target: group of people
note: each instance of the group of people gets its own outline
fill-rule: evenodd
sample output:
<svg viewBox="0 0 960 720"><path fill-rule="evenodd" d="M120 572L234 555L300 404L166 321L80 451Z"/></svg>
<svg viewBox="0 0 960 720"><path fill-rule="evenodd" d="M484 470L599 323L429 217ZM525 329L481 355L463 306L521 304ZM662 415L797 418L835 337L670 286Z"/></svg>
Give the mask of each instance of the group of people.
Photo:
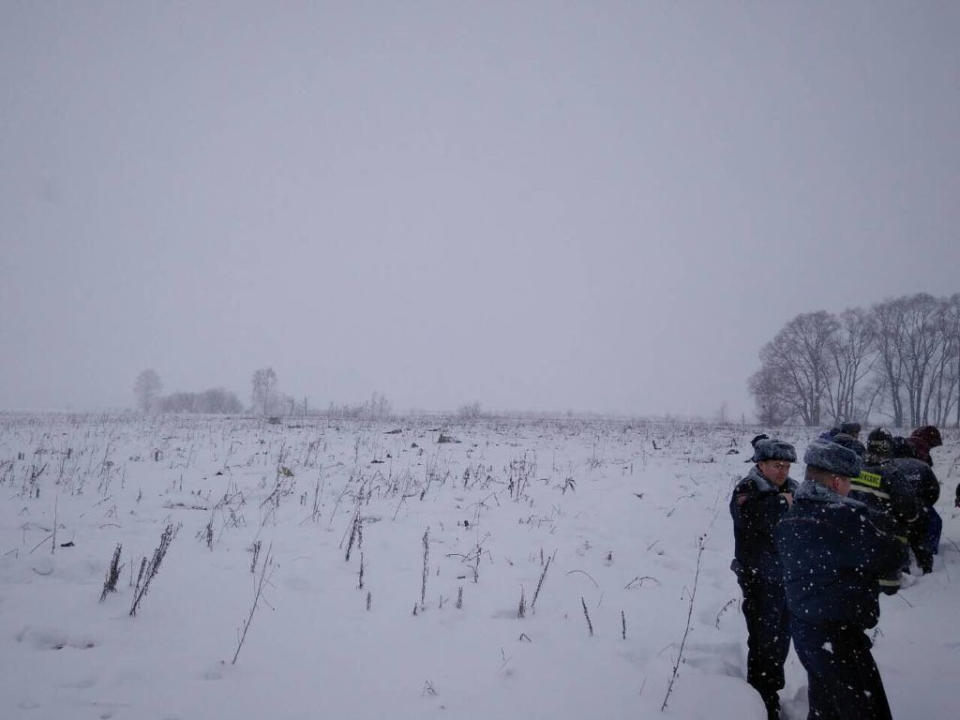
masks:
<svg viewBox="0 0 960 720"><path fill-rule="evenodd" d="M879 621L879 593L897 593L903 574L911 569L910 550L921 573L931 573L943 523L934 506L941 492L929 451L943 444L940 432L934 425L918 428L908 437L895 437L883 428L874 429L862 444L859 423L845 423L822 434L808 445L802 458L806 469L801 484L790 477L790 466L798 460L792 444L760 434L753 439L752 469L734 487L730 503L736 551L732 566L743 594L742 609L748 632L747 681L762 697L769 720L780 719L779 691L784 687L784 666L791 642L808 676L809 719L824 720L867 720L892 718L866 631Z"/></svg>

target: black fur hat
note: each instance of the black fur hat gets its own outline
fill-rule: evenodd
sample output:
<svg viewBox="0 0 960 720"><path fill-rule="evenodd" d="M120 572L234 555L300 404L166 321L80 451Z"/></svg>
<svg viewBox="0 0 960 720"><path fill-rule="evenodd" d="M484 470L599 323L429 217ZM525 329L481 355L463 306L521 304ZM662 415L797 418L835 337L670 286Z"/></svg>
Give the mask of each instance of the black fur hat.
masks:
<svg viewBox="0 0 960 720"><path fill-rule="evenodd" d="M840 425L840 432L854 437L859 434L862 428L860 423L854 422L845 422Z"/></svg>
<svg viewBox="0 0 960 720"><path fill-rule="evenodd" d="M839 433L832 437L833 442L854 451L861 458L865 453L866 449L863 443L862 443L855 438L845 433Z"/></svg>

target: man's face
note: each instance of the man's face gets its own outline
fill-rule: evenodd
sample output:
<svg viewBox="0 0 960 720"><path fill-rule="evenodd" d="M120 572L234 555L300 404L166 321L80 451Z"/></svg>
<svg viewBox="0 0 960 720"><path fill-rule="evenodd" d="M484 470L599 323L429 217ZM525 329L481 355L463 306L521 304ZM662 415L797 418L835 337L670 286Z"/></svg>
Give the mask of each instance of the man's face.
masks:
<svg viewBox="0 0 960 720"><path fill-rule="evenodd" d="M767 460L756 463L761 473L764 477L777 487L783 486L789 474L791 463L783 461L773 460Z"/></svg>

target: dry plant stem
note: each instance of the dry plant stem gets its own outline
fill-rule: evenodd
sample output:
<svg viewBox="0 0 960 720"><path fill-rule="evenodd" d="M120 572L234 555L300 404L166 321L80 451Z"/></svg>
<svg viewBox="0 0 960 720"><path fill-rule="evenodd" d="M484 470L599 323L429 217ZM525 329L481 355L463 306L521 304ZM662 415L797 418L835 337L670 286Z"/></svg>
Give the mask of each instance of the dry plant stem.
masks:
<svg viewBox="0 0 960 720"><path fill-rule="evenodd" d="M738 598L732 598L726 602L719 611L716 616L715 626L719 631L720 625L720 621L723 614L734 604L738 602Z"/></svg>
<svg viewBox="0 0 960 720"><path fill-rule="evenodd" d="M632 580L623 588L627 590L633 589L634 586L638 587L642 587L643 581L646 580L651 580L655 582L659 585L661 583L655 577L651 576L638 576Z"/></svg>
<svg viewBox="0 0 960 720"><path fill-rule="evenodd" d="M533 611L543 583L553 557L548 557L545 564L537 585L530 607L532 612Z"/></svg>
<svg viewBox="0 0 960 720"><path fill-rule="evenodd" d="M258 559L261 548L262 540L256 540L251 547L252 555L252 559L250 569L250 574L255 574Z"/></svg>
<svg viewBox="0 0 960 720"><path fill-rule="evenodd" d="M423 568L421 594L420 605L421 610L425 608L425 599L428 571L429 547L429 526L423 535Z"/></svg>
<svg viewBox="0 0 960 720"><path fill-rule="evenodd" d="M359 505L357 506L351 525L351 529L346 551L345 554L345 561L349 562L353 547L360 531L361 518Z"/></svg>
<svg viewBox="0 0 960 720"><path fill-rule="evenodd" d="M272 542L268 548L262 564L260 574L256 584L254 599L249 613L244 623L239 640L237 648L232 659L231 664L235 664L244 642L255 612L258 606L264 586L269 580L272 573L273 564L271 555L272 549Z"/></svg>
<svg viewBox="0 0 960 720"><path fill-rule="evenodd" d="M161 536L160 542L148 564L144 557L141 567L141 572L134 598L129 614L131 616L135 616L138 607L142 599L148 591L151 580L157 575L161 563L169 547L182 525L175 526L171 523L167 525ZM141 577L143 581L142 586L140 582Z"/></svg>
<svg viewBox="0 0 960 720"><path fill-rule="evenodd" d="M51 554L55 554L56 546L56 540L58 520L58 503L59 495L55 499L55 504L54 521L52 537L51 548Z"/></svg>
<svg viewBox="0 0 960 720"><path fill-rule="evenodd" d="M52 533L45 537L31 549L29 554L32 554L36 550L48 540L55 535Z"/></svg>
<svg viewBox="0 0 960 720"><path fill-rule="evenodd" d="M335 502L332 510L330 515L329 522L332 525L334 519L341 503L344 497L347 493L350 487L349 482L345 483L343 488L340 492Z"/></svg>
<svg viewBox="0 0 960 720"><path fill-rule="evenodd" d="M120 571L119 562L121 554L122 545L118 543L113 554L112 559L100 598L100 602L104 601L108 593L116 591L116 585L119 578Z"/></svg>
<svg viewBox="0 0 960 720"><path fill-rule="evenodd" d="M690 595L687 618L676 661L673 667L672 673L661 708L661 712L665 711L671 693L678 674L679 667L682 662L685 645L690 629L692 615L702 560L702 555L705 547L703 535L698 540L698 549L696 569L694 581Z"/></svg>
<svg viewBox="0 0 960 720"><path fill-rule="evenodd" d="M592 637L594 633L592 624L584 598L581 595L581 601L583 610L586 620L588 627L589 635Z"/></svg>
<svg viewBox="0 0 960 720"><path fill-rule="evenodd" d="M141 560L140 568L137 577L135 586L132 581L132 575L133 567L131 564L131 586L134 586L134 596L138 593L144 574L147 562L147 558L144 556Z"/></svg>
<svg viewBox="0 0 960 720"><path fill-rule="evenodd" d="M311 519L314 523L318 522L320 515L320 499L322 495L323 465L321 465L318 472L318 477L315 486Z"/></svg>

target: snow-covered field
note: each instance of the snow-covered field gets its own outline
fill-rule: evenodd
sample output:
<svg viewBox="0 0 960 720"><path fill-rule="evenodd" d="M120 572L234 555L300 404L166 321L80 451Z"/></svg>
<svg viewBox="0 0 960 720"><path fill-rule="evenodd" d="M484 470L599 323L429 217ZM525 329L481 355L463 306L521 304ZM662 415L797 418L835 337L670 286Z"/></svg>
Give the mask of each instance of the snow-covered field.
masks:
<svg viewBox="0 0 960 720"><path fill-rule="evenodd" d="M246 418L154 418L0 414L0 718L256 719L269 718L638 718L659 716L678 658L682 660L663 716L739 720L765 717L759 699L745 683L745 629L730 563L733 544L727 501L734 480L745 472L749 439L760 430L614 420L398 420L380 424L306 419L273 424ZM917 578L897 596L884 598L874 649L896 718L956 718L960 712L954 681L960 657L960 521L952 505L960 448L953 430L933 455L943 488L944 535L933 575ZM786 718L805 718L806 676L791 650L783 696ZM133 617L130 613L142 560L152 558L168 525L177 531ZM117 589L99 601L116 546L122 545ZM780 435L803 451L812 431L790 428Z"/></svg>

